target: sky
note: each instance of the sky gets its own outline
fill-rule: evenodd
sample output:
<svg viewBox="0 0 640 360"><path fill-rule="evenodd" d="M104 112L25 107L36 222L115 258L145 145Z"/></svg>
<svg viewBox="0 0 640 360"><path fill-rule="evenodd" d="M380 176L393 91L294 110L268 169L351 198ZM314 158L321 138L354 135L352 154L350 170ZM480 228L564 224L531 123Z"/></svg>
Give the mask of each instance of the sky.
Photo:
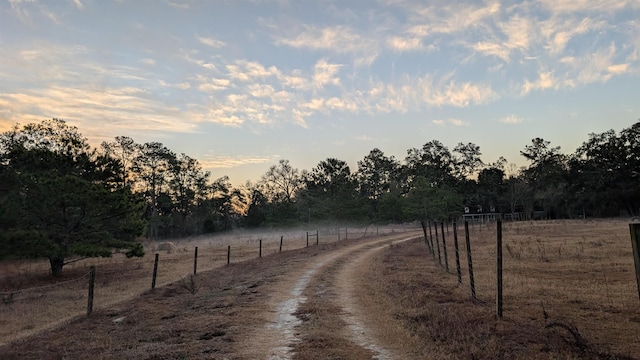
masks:
<svg viewBox="0 0 640 360"><path fill-rule="evenodd" d="M297 168L310 170L327 157L346 161L354 173L358 164L374 147L402 161L410 148L417 148L434 139L452 149L460 142L477 144L486 163L505 157L510 164L527 165L519 152L535 138L540 136L569 155L588 138L588 134L626 128L640 119L640 0L443 1L385 0L209 0L0 0L0 132L18 123L24 124L58 117L75 126L96 146L117 136L129 136L139 143L155 141L198 160L214 179L227 175L234 185L256 180L282 158Z"/></svg>

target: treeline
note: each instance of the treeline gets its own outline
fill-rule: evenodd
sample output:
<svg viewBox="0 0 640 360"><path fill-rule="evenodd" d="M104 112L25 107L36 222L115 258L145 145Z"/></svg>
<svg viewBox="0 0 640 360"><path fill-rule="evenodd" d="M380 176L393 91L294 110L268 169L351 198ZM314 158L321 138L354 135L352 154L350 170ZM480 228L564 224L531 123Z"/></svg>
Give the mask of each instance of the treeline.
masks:
<svg viewBox="0 0 640 360"><path fill-rule="evenodd" d="M331 157L322 161L310 171L297 171L285 159L274 165L257 183L248 185L248 210L244 218L245 226L282 225L312 221L338 222L343 221L389 222L429 219L440 220L452 220L460 217L466 209L471 212L515 214L524 219L529 219L536 215L541 218L562 218L607 217L625 215L640 216L640 121L618 132L611 130L597 134L589 134L588 138L573 154L563 154L560 148L541 138L535 138L519 152L528 162L528 166L517 168L502 157L491 163L482 162L480 148L472 143L460 143L451 150L435 139L418 148L409 149L402 162L376 148L357 163L358 169L353 173L346 162Z"/></svg>
<svg viewBox="0 0 640 360"><path fill-rule="evenodd" d="M526 167L516 168L503 158L488 164L482 163L480 147L472 143L460 143L451 150L435 139L418 148L410 148L402 161L375 148L357 163L357 170L353 172L345 161L333 158L322 160L312 170L299 170L283 159L274 165L258 180L237 188L232 187L227 177L213 180L196 160L185 154L177 154L158 142L140 144L122 135L93 149L78 130L61 120L54 119L12 128L0 136L0 257L48 257L55 275L65 263L87 256L109 256L113 249L123 249L130 256L142 255L142 248L134 239L142 235L150 238L181 237L245 227L285 226L310 223L373 222L397 222L428 218L442 220L459 218L466 207L474 211L524 214L525 218L537 213L547 218L564 218L616 216L623 212L633 215L640 214L640 122L618 132L612 130L592 135L572 154L565 154L544 139L536 138L520 152L530 163Z"/></svg>

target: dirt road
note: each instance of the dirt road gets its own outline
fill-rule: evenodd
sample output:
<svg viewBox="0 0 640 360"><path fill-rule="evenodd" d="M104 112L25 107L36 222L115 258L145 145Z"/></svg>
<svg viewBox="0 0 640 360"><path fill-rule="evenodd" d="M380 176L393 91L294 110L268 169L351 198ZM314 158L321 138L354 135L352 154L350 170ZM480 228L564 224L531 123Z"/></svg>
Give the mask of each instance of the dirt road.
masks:
<svg viewBox="0 0 640 360"><path fill-rule="evenodd" d="M323 319L326 328L316 329L314 336L327 336L327 334L338 334L350 343L344 350L362 353L376 359L402 359L407 357L398 349L394 349L376 337L376 330L371 328L371 318L376 314L370 314L360 306L358 299L364 295L358 290L359 274L358 269L376 252L390 244L406 241L416 237L415 233L390 236L367 242L359 243L322 254L310 259L307 264L270 288L271 297L269 302L265 326L258 326L239 348L246 349L242 354L245 358L290 359L296 353L300 356L304 351L311 357L318 356L318 349L303 342L310 337L304 322L310 315L303 310L308 301L313 301L315 306L340 309L334 315L335 319ZM354 358L352 352L350 358Z"/></svg>

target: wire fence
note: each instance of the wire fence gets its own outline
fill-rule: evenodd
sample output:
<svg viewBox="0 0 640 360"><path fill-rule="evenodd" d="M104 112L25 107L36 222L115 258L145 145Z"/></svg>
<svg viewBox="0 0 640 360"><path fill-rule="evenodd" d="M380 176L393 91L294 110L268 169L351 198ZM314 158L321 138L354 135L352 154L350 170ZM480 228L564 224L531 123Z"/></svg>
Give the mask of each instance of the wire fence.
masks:
<svg viewBox="0 0 640 360"><path fill-rule="evenodd" d="M629 338L629 329L637 328L639 303L640 264L636 265L638 278L634 269L634 254L640 260L640 255L631 245L639 247L640 227L620 219L595 220L516 221L512 222L493 221L480 224L462 223L449 225L450 231L440 223L423 223L424 245L435 266L456 277L458 288L477 304L493 308L497 318L507 317L529 321L537 319L546 326L550 324L566 324L566 328L581 328L586 337L611 344L623 335ZM629 242L629 228L633 238Z"/></svg>
<svg viewBox="0 0 640 360"><path fill-rule="evenodd" d="M124 254L118 253L109 258L96 258L72 263L65 266L62 277L52 278L48 273L48 261L31 261L5 262L0 270L0 296L3 302L0 306L0 345L30 335L83 315L93 310L108 308L139 295L153 286L158 287L177 281L191 274L208 270L281 252L322 244L359 239L398 232L414 230L420 226L414 223L382 226L372 225L364 227L332 227L310 231L302 230L279 233L275 231L260 233L240 233L211 237L203 237L170 241L152 242L145 243L146 255L141 258L126 258ZM92 291L89 290L92 267L96 267Z"/></svg>

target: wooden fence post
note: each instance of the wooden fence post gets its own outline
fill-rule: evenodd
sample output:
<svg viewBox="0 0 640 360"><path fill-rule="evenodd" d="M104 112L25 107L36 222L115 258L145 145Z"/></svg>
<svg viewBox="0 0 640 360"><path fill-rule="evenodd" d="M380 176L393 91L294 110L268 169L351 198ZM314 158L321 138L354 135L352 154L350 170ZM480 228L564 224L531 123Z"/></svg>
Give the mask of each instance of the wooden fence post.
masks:
<svg viewBox="0 0 640 360"><path fill-rule="evenodd" d="M262 256L262 239L259 239L259 258L263 257Z"/></svg>
<svg viewBox="0 0 640 360"><path fill-rule="evenodd" d="M425 244L426 244L430 252L430 248L428 239L426 229L426 225L424 220L420 222L423 230Z"/></svg>
<svg viewBox="0 0 640 360"><path fill-rule="evenodd" d="M309 245L309 234L310 233L306 232L306 247L310 246Z"/></svg>
<svg viewBox="0 0 640 360"><path fill-rule="evenodd" d="M198 248L196 245L194 255L194 259L193 274L196 275L197 271L197 266L198 252Z"/></svg>
<svg viewBox="0 0 640 360"><path fill-rule="evenodd" d="M441 228L443 247L444 256L445 266L446 272L449 272L448 256L445 238L444 223L443 221L441 224Z"/></svg>
<svg viewBox="0 0 640 360"><path fill-rule="evenodd" d="M469 276L470 286L472 298L474 302L477 300L475 288L474 275L472 261L472 254L471 250L470 241L469 226L468 221L465 221L465 234L466 248L468 264Z"/></svg>
<svg viewBox="0 0 640 360"><path fill-rule="evenodd" d="M640 296L640 223L633 223L629 225L630 229L631 237L635 268L639 298Z"/></svg>
<svg viewBox="0 0 640 360"><path fill-rule="evenodd" d="M159 259L159 253L156 253L155 256L154 266L153 271L152 280L152 284L151 288L152 290L155 289L157 276L157 272Z"/></svg>
<svg viewBox="0 0 640 360"><path fill-rule="evenodd" d="M345 240L348 240L348 229L349 228L345 227Z"/></svg>
<svg viewBox="0 0 640 360"><path fill-rule="evenodd" d="M440 267L441 265L442 267L442 261L440 248L440 244L439 240L437 223L436 222L434 226L435 230L435 237L437 248L437 253Z"/></svg>
<svg viewBox="0 0 640 360"><path fill-rule="evenodd" d="M231 247L232 246L228 245L227 254L227 265L231 264L230 263L230 251Z"/></svg>
<svg viewBox="0 0 640 360"><path fill-rule="evenodd" d="M279 248L279 252L282 252L283 238L283 236L281 236Z"/></svg>
<svg viewBox="0 0 640 360"><path fill-rule="evenodd" d="M435 252L433 240L433 235L431 226L431 222L429 219L428 221L429 234L430 242L430 247L432 255L432 257L436 258L435 257Z"/></svg>
<svg viewBox="0 0 640 360"><path fill-rule="evenodd" d="M458 240L457 223L453 221L454 244L455 250L456 269L457 271L458 283L461 284L462 282L462 277L460 260L459 253L459 244Z"/></svg>
<svg viewBox="0 0 640 360"><path fill-rule="evenodd" d="M87 316L88 316L92 313L93 307L94 294L95 278L96 268L92 265L90 268L89 278L88 295L87 312Z"/></svg>
<svg viewBox="0 0 640 360"><path fill-rule="evenodd" d="M502 318L503 314L503 277L502 270L503 272L502 255L502 224L501 220L497 220L497 246L496 267L497 281L496 304L496 313L498 318Z"/></svg>

